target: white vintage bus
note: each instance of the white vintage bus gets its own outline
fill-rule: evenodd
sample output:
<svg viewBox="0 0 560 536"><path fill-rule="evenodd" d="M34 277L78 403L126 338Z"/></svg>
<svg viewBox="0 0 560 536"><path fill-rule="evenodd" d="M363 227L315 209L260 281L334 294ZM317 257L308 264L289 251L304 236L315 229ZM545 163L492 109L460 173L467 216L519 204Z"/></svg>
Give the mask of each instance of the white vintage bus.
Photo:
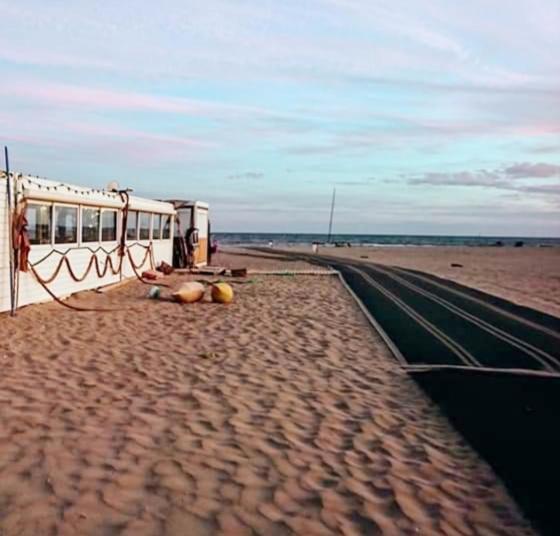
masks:
<svg viewBox="0 0 560 536"><path fill-rule="evenodd" d="M147 269L154 268L163 261L172 265L174 221L176 213L174 204L131 196L126 191L121 192L87 188L27 175L1 173L0 178L0 311L8 311L27 304L49 300L55 297L61 298L82 290L97 288L140 274ZM20 253L28 248L27 260Z"/></svg>

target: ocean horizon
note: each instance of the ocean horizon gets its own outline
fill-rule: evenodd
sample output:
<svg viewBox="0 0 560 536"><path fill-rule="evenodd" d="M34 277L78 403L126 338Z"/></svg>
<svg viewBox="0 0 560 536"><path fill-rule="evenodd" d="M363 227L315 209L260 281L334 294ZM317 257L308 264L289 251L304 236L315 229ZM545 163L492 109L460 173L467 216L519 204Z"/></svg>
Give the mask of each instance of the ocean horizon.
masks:
<svg viewBox="0 0 560 536"><path fill-rule="evenodd" d="M560 237L464 236L438 235L410 235L364 234L332 234L331 243L348 244L355 246L457 246L485 247L500 246L511 247L515 246L532 247L560 247ZM315 242L324 243L328 242L328 235L319 233L262 233L240 232L215 232L211 235L221 245L251 246L268 245L272 242L274 246L299 245L310 245Z"/></svg>

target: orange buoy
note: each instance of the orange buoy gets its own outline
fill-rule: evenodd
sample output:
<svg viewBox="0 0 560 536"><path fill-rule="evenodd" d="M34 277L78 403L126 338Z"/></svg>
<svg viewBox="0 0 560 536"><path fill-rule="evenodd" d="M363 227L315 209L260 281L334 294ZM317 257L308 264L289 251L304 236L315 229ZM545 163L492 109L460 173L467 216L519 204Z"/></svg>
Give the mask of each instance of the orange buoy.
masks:
<svg viewBox="0 0 560 536"><path fill-rule="evenodd" d="M204 297L205 288L203 284L196 282L189 282L182 284L178 290L172 294L174 300L183 303L192 303L200 301Z"/></svg>

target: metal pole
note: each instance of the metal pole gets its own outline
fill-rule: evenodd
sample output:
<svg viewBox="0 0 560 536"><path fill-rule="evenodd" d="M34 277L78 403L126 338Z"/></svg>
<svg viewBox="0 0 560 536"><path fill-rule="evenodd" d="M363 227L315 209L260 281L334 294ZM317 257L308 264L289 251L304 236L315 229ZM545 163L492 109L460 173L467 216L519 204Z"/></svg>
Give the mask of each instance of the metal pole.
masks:
<svg viewBox="0 0 560 536"><path fill-rule="evenodd" d="M15 316L15 296L14 263L13 237L12 220L13 216L12 212L13 208L11 183L8 150L6 145L4 148L5 163L7 184L8 225L8 236L9 258L9 272L10 294L10 306L11 316Z"/></svg>
<svg viewBox="0 0 560 536"><path fill-rule="evenodd" d="M328 238L327 242L330 243L331 239L332 231L333 218L335 202L336 192L336 188L333 188L333 193L331 207L330 217L328 234Z"/></svg>

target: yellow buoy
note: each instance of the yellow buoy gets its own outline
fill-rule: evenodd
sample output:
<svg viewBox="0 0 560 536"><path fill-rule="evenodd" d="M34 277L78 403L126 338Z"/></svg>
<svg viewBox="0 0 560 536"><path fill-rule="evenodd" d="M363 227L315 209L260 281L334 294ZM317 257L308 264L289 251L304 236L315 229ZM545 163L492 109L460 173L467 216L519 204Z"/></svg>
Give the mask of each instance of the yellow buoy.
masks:
<svg viewBox="0 0 560 536"><path fill-rule="evenodd" d="M232 302L233 298L233 289L229 284L225 283L217 283L212 285L211 297L213 302L222 303L226 304Z"/></svg>

